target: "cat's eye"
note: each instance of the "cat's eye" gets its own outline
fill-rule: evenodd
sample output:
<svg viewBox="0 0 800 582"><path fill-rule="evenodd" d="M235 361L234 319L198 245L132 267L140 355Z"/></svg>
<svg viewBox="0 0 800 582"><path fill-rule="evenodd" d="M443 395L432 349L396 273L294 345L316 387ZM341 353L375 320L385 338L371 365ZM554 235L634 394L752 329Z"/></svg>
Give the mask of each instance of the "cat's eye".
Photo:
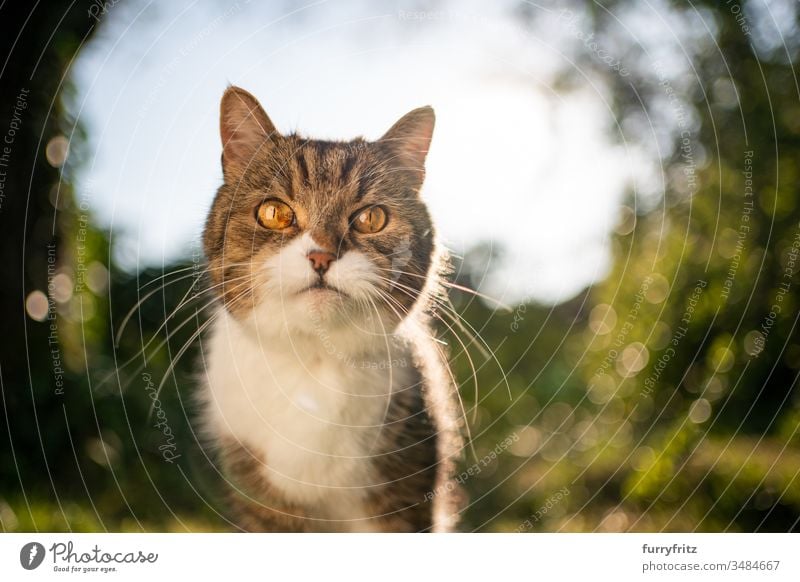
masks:
<svg viewBox="0 0 800 582"><path fill-rule="evenodd" d="M291 226L294 222L294 212L291 207L279 200L271 199L263 202L257 209L257 219L260 225L271 230L282 230Z"/></svg>
<svg viewBox="0 0 800 582"><path fill-rule="evenodd" d="M352 223L354 229L360 233L369 234L378 232L384 228L387 222L387 213L383 206L370 206L360 210L356 213Z"/></svg>

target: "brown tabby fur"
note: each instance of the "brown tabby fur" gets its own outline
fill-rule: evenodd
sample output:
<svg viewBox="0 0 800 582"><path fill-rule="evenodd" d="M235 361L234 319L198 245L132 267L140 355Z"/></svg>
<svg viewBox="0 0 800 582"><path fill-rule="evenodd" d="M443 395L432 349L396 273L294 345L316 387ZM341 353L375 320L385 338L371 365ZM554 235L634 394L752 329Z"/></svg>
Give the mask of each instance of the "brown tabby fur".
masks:
<svg viewBox="0 0 800 582"><path fill-rule="evenodd" d="M442 264L436 260L433 224L419 193L424 177L424 151L415 151L414 131L429 122L432 131L433 111L429 108L417 109L400 120L381 140L370 142L360 138L345 142L323 141L278 133L253 96L240 88L230 87L222 100L222 120L224 184L220 187L207 221L204 242L211 280L227 310L237 318L246 314L256 300L251 289L227 281L250 274L252 265L277 252L295 237L308 230L319 244L338 256L357 248L382 269L391 269L394 249L407 248L409 253L394 286L386 288L399 305L397 318L414 317L425 323L430 296L440 292L437 280ZM439 348L425 335L412 340L414 384L395 393L372 462L382 478L366 495L371 527L381 531L427 531L451 529L462 499L458 486L451 482L455 463L462 446L446 364ZM222 467L232 486L228 495L238 526L247 531L339 531L344 525L325 519L323 508L289 504L270 483L263 468L270 463L256 444L228 441L218 443ZM297 215L297 224L281 232L264 229L255 221L255 210L265 198L277 198L289 204ZM379 203L388 209L389 224L375 236L357 236L349 226L354 212L363 206ZM426 493L439 492L433 500L426 499Z"/></svg>

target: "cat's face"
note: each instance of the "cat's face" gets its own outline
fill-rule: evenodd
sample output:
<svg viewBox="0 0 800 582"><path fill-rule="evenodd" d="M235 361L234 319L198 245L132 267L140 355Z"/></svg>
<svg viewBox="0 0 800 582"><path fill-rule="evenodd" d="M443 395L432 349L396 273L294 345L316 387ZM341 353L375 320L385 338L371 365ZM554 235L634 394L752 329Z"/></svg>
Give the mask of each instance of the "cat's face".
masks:
<svg viewBox="0 0 800 582"><path fill-rule="evenodd" d="M242 89L230 87L223 96L221 106L221 129L224 179L207 220L204 239L211 283L228 311L240 320L253 320L266 329L313 331L326 327L395 325L421 300L430 274L433 257L433 230L429 214L418 194L424 177L424 163L435 123L432 108L416 109L402 118L378 141L327 142L279 134L255 98Z"/></svg>

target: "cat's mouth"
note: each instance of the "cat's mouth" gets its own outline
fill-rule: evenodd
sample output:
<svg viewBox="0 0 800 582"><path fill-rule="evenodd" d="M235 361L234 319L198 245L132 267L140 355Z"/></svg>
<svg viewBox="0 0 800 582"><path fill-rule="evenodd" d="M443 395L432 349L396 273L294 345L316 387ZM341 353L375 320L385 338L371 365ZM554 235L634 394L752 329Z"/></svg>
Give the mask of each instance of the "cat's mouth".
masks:
<svg viewBox="0 0 800 582"><path fill-rule="evenodd" d="M329 292L337 294L343 297L350 297L347 293L338 288L327 283L323 279L318 279L316 282L301 290L298 294L313 293L324 293Z"/></svg>

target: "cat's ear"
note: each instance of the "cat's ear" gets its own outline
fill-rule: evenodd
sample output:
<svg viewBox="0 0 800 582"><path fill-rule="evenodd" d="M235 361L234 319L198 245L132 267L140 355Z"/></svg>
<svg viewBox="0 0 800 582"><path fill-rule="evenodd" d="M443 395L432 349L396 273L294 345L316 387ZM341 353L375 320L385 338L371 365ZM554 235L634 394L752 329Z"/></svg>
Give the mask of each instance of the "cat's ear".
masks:
<svg viewBox="0 0 800 582"><path fill-rule="evenodd" d="M276 129L255 97L243 89L231 85L225 92L221 100L220 109L220 132L223 149L222 163L224 175L240 172L247 168L256 152L271 138L277 135Z"/></svg>
<svg viewBox="0 0 800 582"><path fill-rule="evenodd" d="M396 157L396 161L404 167L414 170L424 170L425 161L431 142L435 121L434 110L429 106L425 106L413 110L405 115L399 120L380 138L379 142L386 145Z"/></svg>

